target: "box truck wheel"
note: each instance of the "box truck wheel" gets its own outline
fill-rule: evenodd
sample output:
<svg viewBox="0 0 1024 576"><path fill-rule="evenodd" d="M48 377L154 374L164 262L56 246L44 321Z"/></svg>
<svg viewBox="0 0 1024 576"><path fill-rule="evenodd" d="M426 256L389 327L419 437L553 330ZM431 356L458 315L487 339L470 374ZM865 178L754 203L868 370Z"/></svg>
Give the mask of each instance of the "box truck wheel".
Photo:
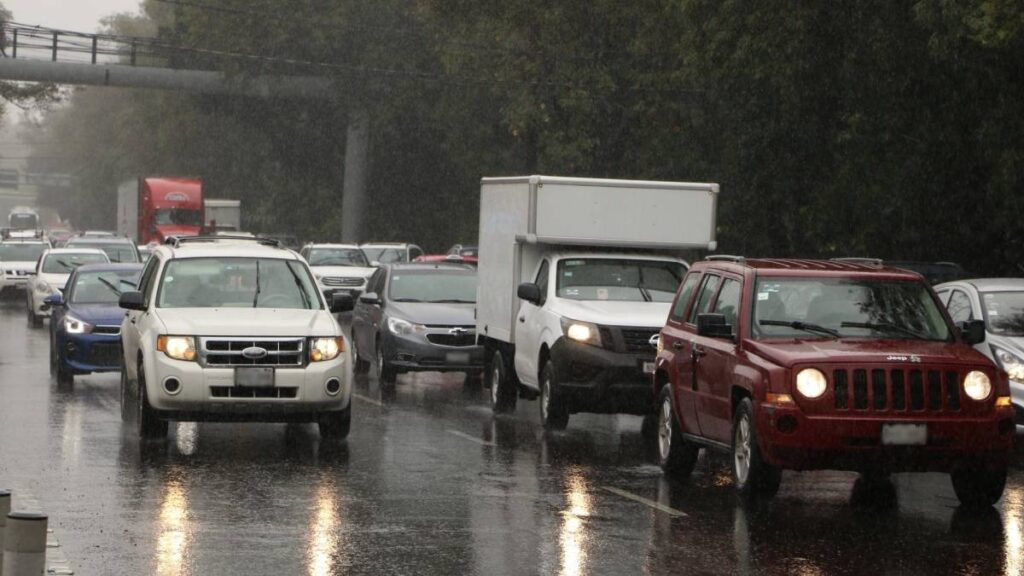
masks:
<svg viewBox="0 0 1024 576"><path fill-rule="evenodd" d="M553 362L548 361L545 365L541 374L539 406L542 425L548 430L564 430L567 426L570 414L564 397L560 392L556 370Z"/></svg>
<svg viewBox="0 0 1024 576"><path fill-rule="evenodd" d="M496 350L493 355L488 372L492 410L496 413L509 413L514 412L518 394L516 386L508 372L508 366L501 351Z"/></svg>

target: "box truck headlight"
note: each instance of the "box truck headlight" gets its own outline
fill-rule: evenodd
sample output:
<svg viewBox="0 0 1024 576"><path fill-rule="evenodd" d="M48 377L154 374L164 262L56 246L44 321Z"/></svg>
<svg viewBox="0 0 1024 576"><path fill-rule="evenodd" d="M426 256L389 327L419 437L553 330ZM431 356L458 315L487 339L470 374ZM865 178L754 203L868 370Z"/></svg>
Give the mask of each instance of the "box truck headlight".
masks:
<svg viewBox="0 0 1024 576"><path fill-rule="evenodd" d="M574 341L591 345L601 348L602 344L599 328L595 324L586 322L564 319L562 321L563 332L565 336Z"/></svg>

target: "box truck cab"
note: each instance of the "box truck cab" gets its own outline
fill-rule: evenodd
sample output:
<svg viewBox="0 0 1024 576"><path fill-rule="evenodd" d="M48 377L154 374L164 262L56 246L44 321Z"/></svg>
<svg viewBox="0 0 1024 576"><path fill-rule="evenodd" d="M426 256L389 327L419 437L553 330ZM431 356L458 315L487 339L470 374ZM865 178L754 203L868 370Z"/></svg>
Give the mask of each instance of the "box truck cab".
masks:
<svg viewBox="0 0 1024 576"><path fill-rule="evenodd" d="M670 303L688 265L679 256L684 249L714 249L714 221L718 185L532 176L512 178L487 178L482 181L477 332L486 351L488 383L494 412L512 412L519 397L538 400L542 424L549 429L564 429L572 412L653 414L654 406L649 392L659 331L668 315Z"/></svg>
<svg viewBox="0 0 1024 576"><path fill-rule="evenodd" d="M202 181L194 178L141 178L121 184L118 193L118 235L130 236L138 245L153 242L161 243L167 238L173 236L192 236L200 234L204 221L204 198Z"/></svg>

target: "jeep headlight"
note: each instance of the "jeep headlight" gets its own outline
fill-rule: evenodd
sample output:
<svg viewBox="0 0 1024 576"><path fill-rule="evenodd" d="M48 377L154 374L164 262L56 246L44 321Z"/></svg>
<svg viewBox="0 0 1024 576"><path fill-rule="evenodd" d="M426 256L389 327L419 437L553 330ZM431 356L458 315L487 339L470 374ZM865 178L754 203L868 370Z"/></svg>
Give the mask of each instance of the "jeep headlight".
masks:
<svg viewBox="0 0 1024 576"><path fill-rule="evenodd" d="M824 374L820 370L813 368L806 368L797 373L796 385L797 390L804 396L810 399L815 399L821 396L825 391L827 387L827 380Z"/></svg>
<svg viewBox="0 0 1024 576"><path fill-rule="evenodd" d="M964 390L968 397L977 401L985 400L990 394L992 389L990 379L985 373L976 370L968 373L964 380L963 385Z"/></svg>
<svg viewBox="0 0 1024 576"><path fill-rule="evenodd" d="M996 360L1003 370L1007 372L1010 379L1018 383L1024 383L1024 360L1019 356L1005 349L995 345L989 345Z"/></svg>
<svg viewBox="0 0 1024 576"><path fill-rule="evenodd" d="M313 362L330 361L338 357L345 350L344 337L322 337L320 338L312 338L310 348L310 360Z"/></svg>
<svg viewBox="0 0 1024 576"><path fill-rule="evenodd" d="M196 359L196 355L195 338L190 336L159 336L157 340L157 350L163 352L169 357L173 359L187 361L192 361Z"/></svg>
<svg viewBox="0 0 1024 576"><path fill-rule="evenodd" d="M602 346L600 331L597 325L592 323L580 321L571 320L563 318L561 322L565 336L574 341L591 345L598 347Z"/></svg>
<svg viewBox="0 0 1024 576"><path fill-rule="evenodd" d="M387 325L390 332L397 335L406 335L414 333L422 333L427 330L426 326L410 322L401 318L389 317L387 321Z"/></svg>
<svg viewBox="0 0 1024 576"><path fill-rule="evenodd" d="M63 320L65 329L68 334L80 334L92 332L93 327L94 326L70 315L65 315Z"/></svg>

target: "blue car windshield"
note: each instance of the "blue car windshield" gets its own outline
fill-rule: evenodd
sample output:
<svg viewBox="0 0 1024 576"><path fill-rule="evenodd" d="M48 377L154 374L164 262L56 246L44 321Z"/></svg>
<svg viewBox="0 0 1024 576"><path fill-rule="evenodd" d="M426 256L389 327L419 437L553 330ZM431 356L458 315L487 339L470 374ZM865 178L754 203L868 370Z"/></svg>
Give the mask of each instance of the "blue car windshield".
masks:
<svg viewBox="0 0 1024 576"><path fill-rule="evenodd" d="M116 305L122 292L135 290L139 274L139 270L116 270L112 271L92 272L79 273L70 289L68 301L73 304L101 304Z"/></svg>

